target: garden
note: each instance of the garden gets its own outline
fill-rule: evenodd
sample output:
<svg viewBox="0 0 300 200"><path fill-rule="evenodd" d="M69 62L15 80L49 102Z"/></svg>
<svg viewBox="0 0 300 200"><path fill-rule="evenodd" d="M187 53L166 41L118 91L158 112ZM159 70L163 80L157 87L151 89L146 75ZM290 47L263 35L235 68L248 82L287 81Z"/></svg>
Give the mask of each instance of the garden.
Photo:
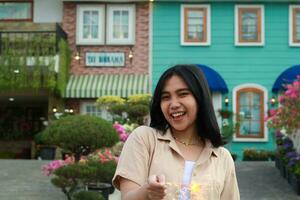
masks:
<svg viewBox="0 0 300 200"><path fill-rule="evenodd" d="M269 127L275 129L277 150L275 158L275 165L279 170L281 175L284 177L297 193L300 196L300 111L300 76L298 75L296 80L291 83L286 85L286 89L280 97L279 95L279 100L280 106L277 108L269 111L269 115L266 119L268 122Z"/></svg>
<svg viewBox="0 0 300 200"><path fill-rule="evenodd" d="M125 100L116 96L104 96L99 98L96 103L98 107L108 110L112 117L112 122L98 117L85 115L62 115L55 119L49 122L48 126L43 131L36 135L35 140L39 145L56 147L62 150L62 159L52 161L42 167L42 172L51 179L52 184L60 189L66 196L68 200L107 200L109 195L114 191L111 181L115 172L119 156L124 143L133 129L139 125L146 123L149 110L150 95L134 95Z"/></svg>

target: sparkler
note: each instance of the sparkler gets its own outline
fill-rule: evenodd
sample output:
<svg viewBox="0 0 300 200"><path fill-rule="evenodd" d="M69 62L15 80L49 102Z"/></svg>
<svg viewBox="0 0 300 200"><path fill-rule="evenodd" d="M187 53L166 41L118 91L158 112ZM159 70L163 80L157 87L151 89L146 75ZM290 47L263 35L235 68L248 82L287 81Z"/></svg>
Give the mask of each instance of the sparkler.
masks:
<svg viewBox="0 0 300 200"><path fill-rule="evenodd" d="M167 188L167 194L164 199L165 200L204 200L204 198L202 196L202 189L203 189L201 185L197 183L192 183L188 185L179 184L170 182L168 182L165 184Z"/></svg>

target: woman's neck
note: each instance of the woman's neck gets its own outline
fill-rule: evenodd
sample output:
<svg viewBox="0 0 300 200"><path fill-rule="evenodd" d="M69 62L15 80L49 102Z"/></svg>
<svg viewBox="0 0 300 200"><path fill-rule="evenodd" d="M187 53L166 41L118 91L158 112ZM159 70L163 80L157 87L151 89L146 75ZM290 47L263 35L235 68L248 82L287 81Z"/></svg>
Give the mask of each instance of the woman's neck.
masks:
<svg viewBox="0 0 300 200"><path fill-rule="evenodd" d="M171 128L171 131L174 138L176 138L176 139L186 143L192 143L192 142L200 139L197 133L197 130L196 129L192 129L181 131L176 130Z"/></svg>

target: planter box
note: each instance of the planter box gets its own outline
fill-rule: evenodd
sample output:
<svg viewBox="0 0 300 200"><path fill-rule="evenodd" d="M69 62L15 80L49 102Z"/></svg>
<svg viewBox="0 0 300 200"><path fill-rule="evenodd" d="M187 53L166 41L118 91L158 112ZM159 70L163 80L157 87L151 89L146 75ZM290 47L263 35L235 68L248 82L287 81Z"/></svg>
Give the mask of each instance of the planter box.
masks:
<svg viewBox="0 0 300 200"><path fill-rule="evenodd" d="M300 195L300 179L297 179L293 174L291 177L291 183L290 183L292 187L297 194L298 195Z"/></svg>
<svg viewBox="0 0 300 200"><path fill-rule="evenodd" d="M287 176L286 173L286 167L283 162L282 160L278 160L281 161L279 163L279 167L280 175L284 178L288 177Z"/></svg>
<svg viewBox="0 0 300 200"><path fill-rule="evenodd" d="M39 149L40 147L39 152L39 157L43 160L53 160L55 158L56 148L57 147L49 146L40 146Z"/></svg>
<svg viewBox="0 0 300 200"><path fill-rule="evenodd" d="M280 165L280 160L276 155L275 158L275 166L278 170Z"/></svg>
<svg viewBox="0 0 300 200"><path fill-rule="evenodd" d="M293 175L286 167L286 178L288 183L291 184L291 180Z"/></svg>

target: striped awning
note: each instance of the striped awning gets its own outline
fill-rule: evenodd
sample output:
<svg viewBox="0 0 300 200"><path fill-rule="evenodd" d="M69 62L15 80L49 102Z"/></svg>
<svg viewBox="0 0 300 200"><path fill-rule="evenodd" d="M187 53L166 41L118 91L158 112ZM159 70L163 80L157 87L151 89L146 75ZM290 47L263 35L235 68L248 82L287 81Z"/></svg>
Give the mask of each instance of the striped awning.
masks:
<svg viewBox="0 0 300 200"><path fill-rule="evenodd" d="M97 98L101 96L110 95L118 96L123 97L127 97L134 94L144 94L150 92L149 81L149 76L144 74L101 74L99 75L71 75L68 82L65 95L65 98Z"/></svg>

